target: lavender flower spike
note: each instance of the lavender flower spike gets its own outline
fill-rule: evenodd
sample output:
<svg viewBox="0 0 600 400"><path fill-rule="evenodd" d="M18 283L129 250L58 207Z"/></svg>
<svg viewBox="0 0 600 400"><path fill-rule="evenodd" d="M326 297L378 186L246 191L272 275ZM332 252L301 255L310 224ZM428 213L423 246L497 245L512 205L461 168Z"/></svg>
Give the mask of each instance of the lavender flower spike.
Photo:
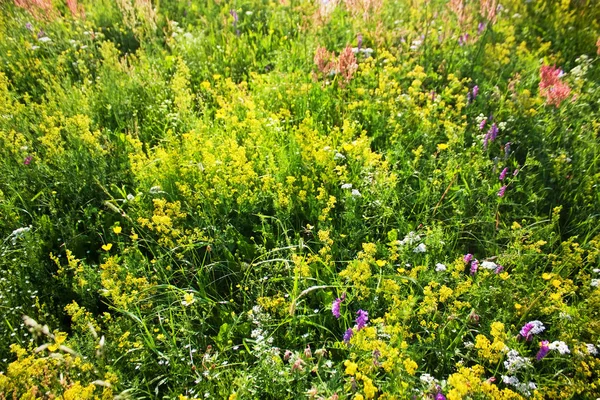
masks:
<svg viewBox="0 0 600 400"><path fill-rule="evenodd" d="M499 198L500 197L503 197L505 194L505 190L506 192L507 186L505 185L501 187L497 194Z"/></svg>
<svg viewBox="0 0 600 400"><path fill-rule="evenodd" d="M540 349L537 354L536 356L536 360L539 361L545 357L548 353L550 350L549 346L549 342L546 340L540 342Z"/></svg>
<svg viewBox="0 0 600 400"><path fill-rule="evenodd" d="M368 312L361 309L359 309L356 314L357 314L356 322L357 326L357 330L360 330L365 327L368 321Z"/></svg>
<svg viewBox="0 0 600 400"><path fill-rule="evenodd" d="M508 167L505 167L501 172L499 176L499 180L502 181L506 178L508 171Z"/></svg>
<svg viewBox="0 0 600 400"><path fill-rule="evenodd" d="M467 253L469 254L466 254L463 258L464 263L466 264L470 263L473 258L473 255L471 253Z"/></svg>
<svg viewBox="0 0 600 400"><path fill-rule="evenodd" d="M353 329L352 328L348 328L345 333L344 332L343 339L344 343L348 344L350 341L354 333Z"/></svg>
<svg viewBox="0 0 600 400"><path fill-rule="evenodd" d="M338 298L337 299L333 301L332 308L332 313L336 319L339 319L341 315L340 311L340 307L342 300L343 299Z"/></svg>

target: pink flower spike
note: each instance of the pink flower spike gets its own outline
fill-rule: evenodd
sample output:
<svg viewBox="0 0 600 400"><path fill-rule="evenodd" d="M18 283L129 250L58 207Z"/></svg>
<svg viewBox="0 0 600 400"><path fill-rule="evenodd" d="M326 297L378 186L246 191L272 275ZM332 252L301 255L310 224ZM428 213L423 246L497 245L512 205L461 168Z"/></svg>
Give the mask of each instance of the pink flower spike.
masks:
<svg viewBox="0 0 600 400"><path fill-rule="evenodd" d="M499 180L502 181L505 179L508 172L508 168L506 166L501 172L499 176Z"/></svg>
<svg viewBox="0 0 600 400"><path fill-rule="evenodd" d="M504 197L506 189L507 189L507 186L505 185L501 187L497 194L498 197Z"/></svg>

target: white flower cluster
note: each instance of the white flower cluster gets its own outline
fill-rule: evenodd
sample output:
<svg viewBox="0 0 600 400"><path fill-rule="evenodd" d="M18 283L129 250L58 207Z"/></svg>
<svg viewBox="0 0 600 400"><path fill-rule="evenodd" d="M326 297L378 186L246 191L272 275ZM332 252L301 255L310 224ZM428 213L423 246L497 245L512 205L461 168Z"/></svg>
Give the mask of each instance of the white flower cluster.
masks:
<svg viewBox="0 0 600 400"><path fill-rule="evenodd" d="M533 382L525 383L521 383L516 376L508 376L502 375L502 381L507 385L515 387L517 391L526 396L530 396L531 394L530 390L534 390L537 389L537 385Z"/></svg>
<svg viewBox="0 0 600 400"><path fill-rule="evenodd" d="M548 346L550 350L556 350L561 354L569 354L570 352L569 348L568 347L565 342L561 341L555 341L551 343Z"/></svg>
<svg viewBox="0 0 600 400"><path fill-rule="evenodd" d="M509 374L513 374L519 370L526 368L531 366L531 362L530 360L519 355L518 351L514 350L510 350L507 354L507 359L504 363L505 368Z"/></svg>
<svg viewBox="0 0 600 400"><path fill-rule="evenodd" d="M8 239L10 239L12 244L16 245L17 240L22 239L25 235L27 233L31 230L31 226L27 227L25 227L19 228L15 230L9 235Z"/></svg>

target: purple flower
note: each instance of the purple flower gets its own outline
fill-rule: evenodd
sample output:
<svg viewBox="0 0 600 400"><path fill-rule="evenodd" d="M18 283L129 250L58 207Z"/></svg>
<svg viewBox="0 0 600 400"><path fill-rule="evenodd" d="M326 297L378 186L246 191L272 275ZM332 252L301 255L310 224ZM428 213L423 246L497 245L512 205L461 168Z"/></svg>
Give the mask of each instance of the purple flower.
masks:
<svg viewBox="0 0 600 400"><path fill-rule="evenodd" d="M546 340L544 340L540 342L540 349L537 354L536 356L536 360L539 361L545 357L548 353L550 350L549 346L549 342Z"/></svg>
<svg viewBox="0 0 600 400"><path fill-rule="evenodd" d="M494 124L493 122L492 126L488 132L488 133L490 140L490 141L494 141L497 137L498 133L498 127L495 122Z"/></svg>
<svg viewBox="0 0 600 400"><path fill-rule="evenodd" d="M38 40L39 39L46 36L45 32L41 29L40 30L37 35Z"/></svg>
<svg viewBox="0 0 600 400"><path fill-rule="evenodd" d="M230 15L232 16L234 20L233 22L233 26L237 26L236 25L239 19L238 16L237 12L233 9L230 10Z"/></svg>
<svg viewBox="0 0 600 400"><path fill-rule="evenodd" d="M460 46L462 46L466 44L469 38L469 34L468 33L464 33L459 37L458 42Z"/></svg>
<svg viewBox="0 0 600 400"><path fill-rule="evenodd" d="M511 142L507 142L504 147L505 155L505 157L506 159L509 155L511 147Z"/></svg>
<svg viewBox="0 0 600 400"><path fill-rule="evenodd" d="M479 125L479 130L483 130L487 121L487 118L484 118Z"/></svg>
<svg viewBox="0 0 600 400"><path fill-rule="evenodd" d="M538 334L544 331L546 329L545 328L542 322L537 320L536 320L528 322L524 325L520 331L520 336L524 337L527 341L530 341L533 337L533 335Z"/></svg>
<svg viewBox="0 0 600 400"><path fill-rule="evenodd" d="M434 400L446 400L446 398L443 394L442 392L438 392L435 396Z"/></svg>
<svg viewBox="0 0 600 400"><path fill-rule="evenodd" d="M358 33L357 36L357 47L359 51L362 47L363 41L363 37L361 33Z"/></svg>
<svg viewBox="0 0 600 400"><path fill-rule="evenodd" d="M361 309L359 309L356 314L357 314L356 322L357 326L357 330L360 330L365 327L368 321L368 312Z"/></svg>
<svg viewBox="0 0 600 400"><path fill-rule="evenodd" d="M33 31L33 25L29 22L28 23L27 22L25 26L29 31Z"/></svg>
<svg viewBox="0 0 600 400"><path fill-rule="evenodd" d="M519 174L519 169L518 168L513 172L513 176L517 176L518 172Z"/></svg>
<svg viewBox="0 0 600 400"><path fill-rule="evenodd" d="M478 25L478 34L481 35L485 29L487 25L482 22L481 21Z"/></svg>
<svg viewBox="0 0 600 400"><path fill-rule="evenodd" d="M31 162L33 158L34 157L30 155L28 156L24 159L24 165L29 165Z"/></svg>
<svg viewBox="0 0 600 400"><path fill-rule="evenodd" d="M479 263L477 259L476 259L471 262L470 270L470 274L474 276L477 271L479 266Z"/></svg>
<svg viewBox="0 0 600 400"><path fill-rule="evenodd" d="M474 100L477 96L479 91L479 89L478 85L475 85L472 90L473 98Z"/></svg>
<svg viewBox="0 0 600 400"><path fill-rule="evenodd" d="M332 313L335 317L335 318L339 319L341 315L340 311L340 307L341 303L343 300L339 298L337 298L337 299L333 301L332 308Z"/></svg>
<svg viewBox="0 0 600 400"><path fill-rule="evenodd" d="M507 190L507 185L505 185L501 187L497 194L498 197L503 197L505 194L506 188Z"/></svg>
<svg viewBox="0 0 600 400"><path fill-rule="evenodd" d="M470 263L473 258L473 255L471 253L467 253L469 254L466 254L463 258L464 263L466 264Z"/></svg>
<svg viewBox="0 0 600 400"><path fill-rule="evenodd" d="M501 172L499 176L499 180L502 181L505 179L508 172L508 167L505 167Z"/></svg>
<svg viewBox="0 0 600 400"><path fill-rule="evenodd" d="M354 333L353 329L352 328L348 328L345 332L343 336L343 339L344 343L348 344L350 341Z"/></svg>
<svg viewBox="0 0 600 400"><path fill-rule="evenodd" d="M498 265L496 269L494 271L495 274L497 274L501 273L504 269L505 268L501 265Z"/></svg>

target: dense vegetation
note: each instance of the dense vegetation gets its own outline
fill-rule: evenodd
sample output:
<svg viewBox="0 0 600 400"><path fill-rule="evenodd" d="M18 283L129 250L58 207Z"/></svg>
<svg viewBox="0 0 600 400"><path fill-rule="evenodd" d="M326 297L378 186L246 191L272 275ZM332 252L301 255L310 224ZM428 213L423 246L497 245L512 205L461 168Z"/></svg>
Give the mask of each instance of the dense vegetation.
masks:
<svg viewBox="0 0 600 400"><path fill-rule="evenodd" d="M165 399L485 399L600 398L600 9L595 0L217 0L188 1L112 0L5 0L0 3L0 372L0 399L160 398Z"/></svg>

